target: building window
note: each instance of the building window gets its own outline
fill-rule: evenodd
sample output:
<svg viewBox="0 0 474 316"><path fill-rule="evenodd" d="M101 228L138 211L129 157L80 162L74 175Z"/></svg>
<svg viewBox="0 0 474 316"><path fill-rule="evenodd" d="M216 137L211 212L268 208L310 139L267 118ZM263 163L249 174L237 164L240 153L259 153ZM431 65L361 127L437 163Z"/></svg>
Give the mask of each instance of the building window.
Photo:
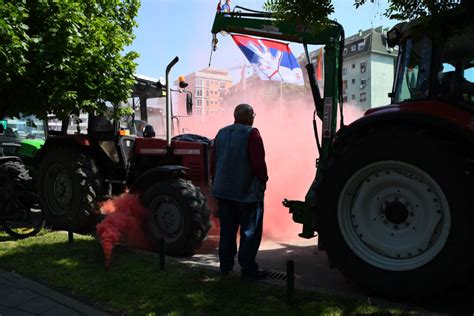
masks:
<svg viewBox="0 0 474 316"><path fill-rule="evenodd" d="M196 79L196 86L202 87L202 79Z"/></svg>
<svg viewBox="0 0 474 316"><path fill-rule="evenodd" d="M365 42L362 42L358 43L358 50L363 50L365 46Z"/></svg>
<svg viewBox="0 0 474 316"><path fill-rule="evenodd" d="M347 96L344 96L343 99L343 103L347 103L348 99Z"/></svg>
<svg viewBox="0 0 474 316"><path fill-rule="evenodd" d="M342 70L342 74L345 75L347 75L347 67L344 67Z"/></svg>
<svg viewBox="0 0 474 316"><path fill-rule="evenodd" d="M202 99L197 99L196 102L196 106L198 107L202 107Z"/></svg>
<svg viewBox="0 0 474 316"><path fill-rule="evenodd" d="M357 51L356 50L357 46L356 45L352 45L351 48L351 52Z"/></svg>
<svg viewBox="0 0 474 316"><path fill-rule="evenodd" d="M355 94L352 94L351 99L351 100L355 100Z"/></svg>
<svg viewBox="0 0 474 316"><path fill-rule="evenodd" d="M355 79L352 79L351 83L354 84L355 84Z"/></svg>
<svg viewBox="0 0 474 316"><path fill-rule="evenodd" d="M347 48L344 48L343 52L343 56L347 55Z"/></svg>
<svg viewBox="0 0 474 316"><path fill-rule="evenodd" d="M196 91L196 95L197 97L201 97L202 95L202 90L201 89L197 89Z"/></svg>
<svg viewBox="0 0 474 316"><path fill-rule="evenodd" d="M343 80L343 86L342 84L343 92L344 93L346 93L347 87L347 80Z"/></svg>
<svg viewBox="0 0 474 316"><path fill-rule="evenodd" d="M220 87L221 89L225 89L225 82L220 82Z"/></svg>
<svg viewBox="0 0 474 316"><path fill-rule="evenodd" d="M209 97L209 90L206 90L206 97Z"/></svg>
<svg viewBox="0 0 474 316"><path fill-rule="evenodd" d="M366 62L361 62L360 65L360 71L361 73L365 73L366 69Z"/></svg>
<svg viewBox="0 0 474 316"><path fill-rule="evenodd" d="M352 64L352 69L355 69L355 64Z"/></svg>
<svg viewBox="0 0 474 316"><path fill-rule="evenodd" d="M197 110L196 113L197 116L201 117L202 115L202 110Z"/></svg>
<svg viewBox="0 0 474 316"><path fill-rule="evenodd" d="M225 91L220 91L220 98L224 98L225 93L223 92Z"/></svg>
<svg viewBox="0 0 474 316"><path fill-rule="evenodd" d="M220 102L219 100L220 107L223 107L224 106L224 102L221 100Z"/></svg>
<svg viewBox="0 0 474 316"><path fill-rule="evenodd" d="M209 100L206 100L206 105L208 108L209 104Z"/></svg>
<svg viewBox="0 0 474 316"><path fill-rule="evenodd" d="M364 89L365 88L367 83L367 79L360 79L360 89Z"/></svg>
<svg viewBox="0 0 474 316"><path fill-rule="evenodd" d="M366 93L364 92L362 93L360 93L360 102L365 102L366 100Z"/></svg>
<svg viewBox="0 0 474 316"><path fill-rule="evenodd" d="M210 84L209 80L205 80L206 89L207 88L209 88L209 84Z"/></svg>

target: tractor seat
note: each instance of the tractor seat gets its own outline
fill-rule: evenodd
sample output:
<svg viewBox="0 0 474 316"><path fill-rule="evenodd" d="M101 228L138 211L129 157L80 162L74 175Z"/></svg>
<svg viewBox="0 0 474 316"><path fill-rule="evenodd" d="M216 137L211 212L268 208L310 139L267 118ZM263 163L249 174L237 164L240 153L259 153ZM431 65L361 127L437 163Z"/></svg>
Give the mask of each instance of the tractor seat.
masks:
<svg viewBox="0 0 474 316"><path fill-rule="evenodd" d="M156 136L154 129L152 125L146 125L143 131L143 137L146 138L152 138Z"/></svg>

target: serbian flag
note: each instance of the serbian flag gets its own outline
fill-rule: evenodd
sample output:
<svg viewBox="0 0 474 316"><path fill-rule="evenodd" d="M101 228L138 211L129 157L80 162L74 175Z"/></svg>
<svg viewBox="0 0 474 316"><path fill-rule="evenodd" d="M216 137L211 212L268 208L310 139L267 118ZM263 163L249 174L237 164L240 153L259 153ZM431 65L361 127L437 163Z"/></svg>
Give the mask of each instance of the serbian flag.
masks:
<svg viewBox="0 0 474 316"><path fill-rule="evenodd" d="M282 81L286 83L290 83L300 85L304 85L302 71L296 59L287 44L272 40L264 39L259 39L248 36L240 35L232 35L232 38L252 65L259 76L262 80Z"/></svg>

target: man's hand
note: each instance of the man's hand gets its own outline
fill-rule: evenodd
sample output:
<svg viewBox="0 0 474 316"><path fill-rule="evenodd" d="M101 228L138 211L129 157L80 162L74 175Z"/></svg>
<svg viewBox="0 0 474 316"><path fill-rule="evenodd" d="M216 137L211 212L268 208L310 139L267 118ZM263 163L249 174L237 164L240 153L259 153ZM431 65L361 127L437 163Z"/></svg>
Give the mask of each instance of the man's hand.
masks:
<svg viewBox="0 0 474 316"><path fill-rule="evenodd" d="M273 56L269 49L263 44L261 40L257 40L259 45L257 45L251 41L248 45L249 49L253 51L259 58L258 65L259 70L266 76L271 80L274 75L278 74L281 60L282 56L282 52L278 50L276 56Z"/></svg>

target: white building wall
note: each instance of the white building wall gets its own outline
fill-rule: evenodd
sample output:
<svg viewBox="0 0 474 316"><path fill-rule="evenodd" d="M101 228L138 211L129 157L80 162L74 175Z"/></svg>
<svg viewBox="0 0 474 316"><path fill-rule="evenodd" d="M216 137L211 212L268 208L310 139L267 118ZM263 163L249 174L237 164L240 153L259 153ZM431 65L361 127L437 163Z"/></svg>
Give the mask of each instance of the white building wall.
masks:
<svg viewBox="0 0 474 316"><path fill-rule="evenodd" d="M388 93L391 92L393 83L394 71L394 64L396 60L393 56L389 56L378 54L371 54L370 61L371 66L370 73L370 90L372 91L370 103L370 107L378 107L388 105L390 104L390 98L388 97Z"/></svg>
<svg viewBox="0 0 474 316"><path fill-rule="evenodd" d="M363 109L366 109L370 107L371 90L370 83L370 79L371 67L369 58L369 54L360 54L362 55L357 55L343 61L343 68L347 68L347 74L343 75L343 80L347 80L347 90L346 88L347 103L353 105L357 106ZM361 63L366 62L366 67L365 72L361 72ZM367 84L366 82L365 86L361 86L361 79L366 79ZM365 101L361 101L361 97L364 97L365 92ZM351 66L354 65L354 68Z"/></svg>

